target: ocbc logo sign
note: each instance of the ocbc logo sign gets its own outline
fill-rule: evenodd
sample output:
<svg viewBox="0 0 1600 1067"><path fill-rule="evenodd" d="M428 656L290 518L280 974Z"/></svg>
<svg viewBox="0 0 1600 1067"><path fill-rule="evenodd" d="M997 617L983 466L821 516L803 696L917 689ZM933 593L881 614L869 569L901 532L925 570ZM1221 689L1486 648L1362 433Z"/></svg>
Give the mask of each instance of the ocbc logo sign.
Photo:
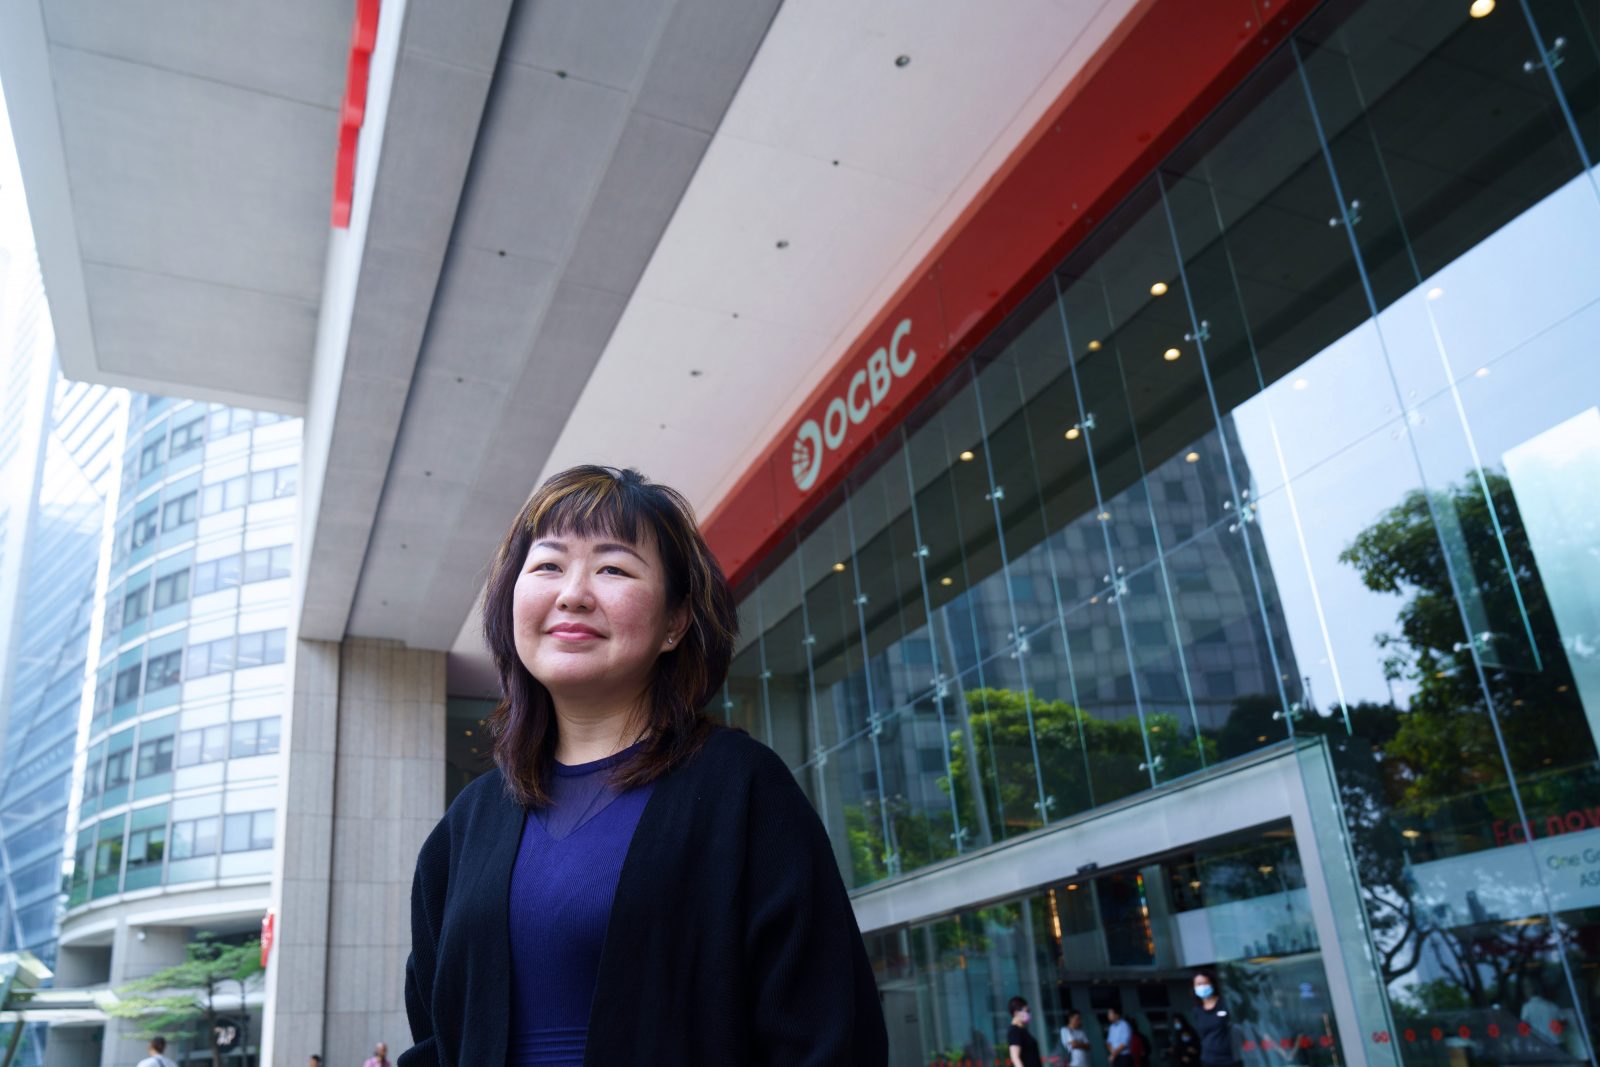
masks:
<svg viewBox="0 0 1600 1067"><path fill-rule="evenodd" d="M916 359L916 352L908 347L902 354L902 347L912 327L912 319L906 318L896 326L888 346L877 348L850 378L843 393L835 396L827 403L820 426L816 419L808 419L798 428L792 451L792 471L796 487L803 492L809 490L817 479L826 453L836 450L843 442L851 425L860 425L888 394L895 380L903 378L911 371Z"/></svg>

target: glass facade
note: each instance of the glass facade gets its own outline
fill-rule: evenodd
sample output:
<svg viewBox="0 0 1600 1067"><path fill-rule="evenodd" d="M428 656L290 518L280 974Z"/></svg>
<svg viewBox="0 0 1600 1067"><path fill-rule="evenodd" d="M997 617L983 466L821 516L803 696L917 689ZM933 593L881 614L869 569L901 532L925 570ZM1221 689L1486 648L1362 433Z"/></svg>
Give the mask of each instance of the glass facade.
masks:
<svg viewBox="0 0 1600 1067"><path fill-rule="evenodd" d="M0 952L26 949L51 968L55 965L63 850L85 668L89 654L100 543L108 500L113 488L121 399L117 391L64 380L52 359L40 397L45 403L42 442L27 495L19 502L26 514L27 535L14 546L24 554L16 587L15 640L4 656L0 740ZM22 1067L41 1062L45 1026L31 1026L18 1054Z"/></svg>
<svg viewBox="0 0 1600 1067"><path fill-rule="evenodd" d="M135 394L121 469L121 493L113 529L94 690L84 742L67 903L69 917L87 905L162 886L197 887L270 876L282 715L288 699L285 663L297 510L295 494L300 447L299 420L205 404Z"/></svg>
<svg viewBox="0 0 1600 1067"><path fill-rule="evenodd" d="M761 567L740 592L743 636L721 710L785 757L827 824L846 883L863 891L1087 817L1277 746L1292 759L1312 748L1334 771L1310 841L1266 824L1247 839L1210 841L1078 884L1042 884L1029 896L871 935L881 983L917 1006L890 1019L897 1065L981 1058L1003 1035L1006 996L1035 997L1038 1037L1050 1046L1066 1004L1094 1013L1119 996L1158 1035L1187 1000L1183 967L1218 967L1239 1005L1243 1060L1340 1062L1356 1045L1371 1063L1592 1063L1600 990L1600 809L1593 806L1600 697L1600 377L1591 329L1600 330L1600 18L1569 0L1490 4L1334 0L1269 57ZM1209 957L1176 953L1186 910L1300 906L1300 867L1347 864L1356 877L1343 960L1359 1032L1337 1034L1316 936L1210 938ZM1230 886L1227 900L1195 902L1188 883Z"/></svg>

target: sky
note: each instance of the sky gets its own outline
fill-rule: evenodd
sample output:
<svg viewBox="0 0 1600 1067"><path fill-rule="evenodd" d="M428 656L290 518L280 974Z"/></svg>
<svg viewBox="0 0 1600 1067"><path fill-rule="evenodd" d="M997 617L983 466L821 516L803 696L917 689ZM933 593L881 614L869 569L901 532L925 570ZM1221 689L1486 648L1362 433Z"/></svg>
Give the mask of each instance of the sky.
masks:
<svg viewBox="0 0 1600 1067"><path fill-rule="evenodd" d="M0 247L13 253L32 248L32 238L8 113L4 105L4 88L0 84Z"/></svg>

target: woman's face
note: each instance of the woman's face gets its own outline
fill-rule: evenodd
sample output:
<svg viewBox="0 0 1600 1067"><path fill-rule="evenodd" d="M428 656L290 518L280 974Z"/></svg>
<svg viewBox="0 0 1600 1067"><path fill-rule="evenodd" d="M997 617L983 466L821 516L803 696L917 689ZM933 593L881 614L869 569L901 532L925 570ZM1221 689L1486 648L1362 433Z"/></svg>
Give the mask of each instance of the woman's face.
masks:
<svg viewBox="0 0 1600 1067"><path fill-rule="evenodd" d="M557 698L630 701L639 697L647 686L657 657L673 647L682 630L687 610L668 613L667 583L660 555L652 541L632 545L613 537L585 538L570 534L552 534L532 542L514 591L513 608L516 651L525 668Z"/></svg>

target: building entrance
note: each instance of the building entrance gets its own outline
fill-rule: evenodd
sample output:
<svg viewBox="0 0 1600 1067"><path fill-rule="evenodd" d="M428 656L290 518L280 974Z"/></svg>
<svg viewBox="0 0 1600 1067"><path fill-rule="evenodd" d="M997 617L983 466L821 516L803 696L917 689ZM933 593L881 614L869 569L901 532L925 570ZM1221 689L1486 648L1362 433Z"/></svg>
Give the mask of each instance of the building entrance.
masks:
<svg viewBox="0 0 1600 1067"><path fill-rule="evenodd" d="M1070 1064L1065 1027L1071 1014L1080 1013L1089 1067L1110 1067L1107 1040L1113 1013L1129 1021L1143 1050L1134 1060L1148 1067L1187 1067L1198 1062L1198 1044L1192 1041L1200 1007L1192 992L1195 974L1209 975L1228 1013L1234 1054L1248 1067L1344 1063L1316 923L1292 827L1286 820L1236 832L1111 869L1081 871L1026 895L870 937L891 1032L895 1066L1006 1062L1007 1001L1018 994L1030 1002L1034 1035L1052 1064Z"/></svg>

